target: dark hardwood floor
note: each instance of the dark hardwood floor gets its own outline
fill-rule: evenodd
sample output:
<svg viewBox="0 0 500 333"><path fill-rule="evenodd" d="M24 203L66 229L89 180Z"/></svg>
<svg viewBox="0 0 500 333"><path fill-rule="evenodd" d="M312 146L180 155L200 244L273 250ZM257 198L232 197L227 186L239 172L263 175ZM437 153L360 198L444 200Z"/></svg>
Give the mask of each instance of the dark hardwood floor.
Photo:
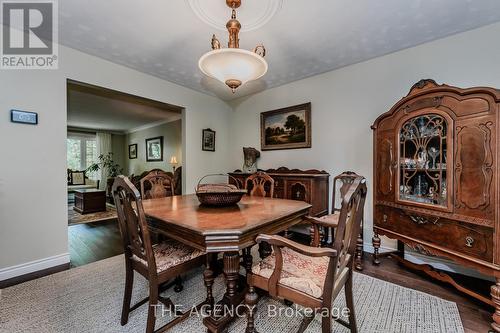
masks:
<svg viewBox="0 0 500 333"><path fill-rule="evenodd" d="M107 258L123 253L121 238L116 219L111 221L73 225L68 227L68 236L71 267L76 267Z"/></svg>

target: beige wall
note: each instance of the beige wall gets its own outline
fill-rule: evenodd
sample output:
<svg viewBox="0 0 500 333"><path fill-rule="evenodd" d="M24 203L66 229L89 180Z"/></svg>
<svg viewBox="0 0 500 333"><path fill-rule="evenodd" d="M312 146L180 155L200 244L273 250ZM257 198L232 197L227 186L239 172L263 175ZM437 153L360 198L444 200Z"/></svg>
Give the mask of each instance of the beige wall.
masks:
<svg viewBox="0 0 500 333"><path fill-rule="evenodd" d="M438 82L456 85L460 87L483 86L500 87L500 44L495 42L500 34L500 24L495 24L486 27L446 38L354 65L275 88L233 102L234 111L231 121L231 148L229 156L232 170L242 166L242 146L250 146L260 148L259 116L261 112L307 102L312 102L312 148L262 152L258 165L262 168L275 168L283 165L293 168L311 168L324 169L334 176L345 170L352 170L366 176L370 187L372 183L372 133L370 126L377 116L385 112L401 98L407 94L411 86L422 78L432 78ZM372 203L371 190L367 203L365 226L365 242L370 248L372 233ZM382 245L391 248L395 243L385 240Z"/></svg>
<svg viewBox="0 0 500 333"><path fill-rule="evenodd" d="M167 171L171 171L173 166L169 163L171 156L176 156L178 162L177 166L182 166L182 127L181 120L177 120L131 133L126 135L125 145L127 154L126 159L126 170L123 172L128 175L135 174L139 174L145 171L157 168ZM146 150L145 139L158 137L163 135L163 142L164 146L163 153L163 161L159 162L146 162ZM128 159L128 145L137 143L137 159Z"/></svg>
<svg viewBox="0 0 500 333"><path fill-rule="evenodd" d="M16 70L2 71L0 78L0 89L2 96L0 100L0 247L0 279L68 262L66 175L66 106L66 79L72 79L176 105L183 107L183 134L184 186L191 193L198 179L208 172L219 172L228 168L227 158L228 152L227 148L230 107L218 99L86 54L75 50L59 46L59 70ZM40 121L37 127L11 123L9 119L9 109L17 109L38 112ZM207 127L216 128L218 137L217 151L208 155L200 150L201 130Z"/></svg>

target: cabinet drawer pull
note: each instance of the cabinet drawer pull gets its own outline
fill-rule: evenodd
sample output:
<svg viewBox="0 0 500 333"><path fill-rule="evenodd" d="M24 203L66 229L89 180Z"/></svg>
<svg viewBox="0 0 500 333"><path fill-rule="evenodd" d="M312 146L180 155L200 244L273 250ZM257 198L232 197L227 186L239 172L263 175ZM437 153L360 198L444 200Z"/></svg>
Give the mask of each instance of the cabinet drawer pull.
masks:
<svg viewBox="0 0 500 333"><path fill-rule="evenodd" d="M429 217L429 218L424 216L409 214L411 213L404 212L404 213L410 220L412 222L418 225L424 225L428 224L439 225L438 223L440 219L440 217L432 217L434 218Z"/></svg>
<svg viewBox="0 0 500 333"><path fill-rule="evenodd" d="M388 219L388 217L385 213L383 216L383 222L386 223Z"/></svg>
<svg viewBox="0 0 500 333"><path fill-rule="evenodd" d="M472 248L473 246L474 241L473 237L469 236L468 236L465 238L466 244L465 243L466 247Z"/></svg>

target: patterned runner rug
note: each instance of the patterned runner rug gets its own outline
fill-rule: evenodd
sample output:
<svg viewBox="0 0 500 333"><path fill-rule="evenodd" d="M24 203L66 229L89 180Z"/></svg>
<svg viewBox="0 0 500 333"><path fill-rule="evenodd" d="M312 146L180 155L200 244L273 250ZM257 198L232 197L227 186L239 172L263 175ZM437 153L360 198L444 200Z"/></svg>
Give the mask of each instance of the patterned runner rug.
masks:
<svg viewBox="0 0 500 333"><path fill-rule="evenodd" d="M125 327L120 326L120 319L124 281L124 259L121 255L5 289L0 291L0 333L87 332L144 332L146 323L147 305L142 306L131 313L129 322ZM354 299L359 332L380 333L435 333L442 332L459 333L464 331L456 304L428 294L403 287L364 275L356 273L354 281ZM288 307L279 301L264 297L258 303L257 329L262 333L275 333L295 332L300 324L302 316L295 306ZM171 289L165 292L164 296L170 296L174 303L185 309L204 300L206 296L200 269L185 277L184 290L180 293L176 293ZM191 333L206 332L201 319L194 311L192 316L169 331L177 333ZM147 284L141 276L136 275L132 302L144 298L147 294ZM245 332L246 318L238 318L230 325L229 332ZM224 290L224 278L219 275L214 285L214 293L219 299L222 295ZM307 329L308 333L321 332L320 319L318 315ZM343 290L335 302L335 306L340 309L346 305ZM350 331L334 321L332 332L348 332ZM157 327L171 318L167 315L157 320ZM274 313L281 313L281 316L273 316Z"/></svg>

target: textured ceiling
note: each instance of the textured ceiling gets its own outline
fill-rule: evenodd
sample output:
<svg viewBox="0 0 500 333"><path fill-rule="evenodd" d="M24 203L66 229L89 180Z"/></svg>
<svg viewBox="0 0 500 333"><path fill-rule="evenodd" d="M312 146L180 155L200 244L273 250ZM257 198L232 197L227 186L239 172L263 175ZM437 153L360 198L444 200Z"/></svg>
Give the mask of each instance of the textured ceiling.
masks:
<svg viewBox="0 0 500 333"><path fill-rule="evenodd" d="M227 44L227 35L204 22L195 14L187 0L65 0L59 2L60 42L65 45L112 61L190 88L228 100L348 65L457 33L495 22L500 21L500 0L347 0L286 0L271 20L258 29L240 34L240 47L251 50L258 43L263 42L268 52L266 58L270 66L267 75L238 89L234 96L227 87L215 80L204 77L197 67L199 57L210 49L211 33L217 33L222 43ZM240 11L246 10L244 0ZM205 0L209 3L222 0ZM229 11L221 14L229 16Z"/></svg>
<svg viewBox="0 0 500 333"><path fill-rule="evenodd" d="M180 119L181 115L178 110L170 110L168 105L161 105L157 102L146 100L138 97L134 101L134 96L117 93L111 94L107 92L98 91L94 93L88 89L73 88L73 85L68 85L68 126L73 127L98 130L104 130L123 133L145 126Z"/></svg>

